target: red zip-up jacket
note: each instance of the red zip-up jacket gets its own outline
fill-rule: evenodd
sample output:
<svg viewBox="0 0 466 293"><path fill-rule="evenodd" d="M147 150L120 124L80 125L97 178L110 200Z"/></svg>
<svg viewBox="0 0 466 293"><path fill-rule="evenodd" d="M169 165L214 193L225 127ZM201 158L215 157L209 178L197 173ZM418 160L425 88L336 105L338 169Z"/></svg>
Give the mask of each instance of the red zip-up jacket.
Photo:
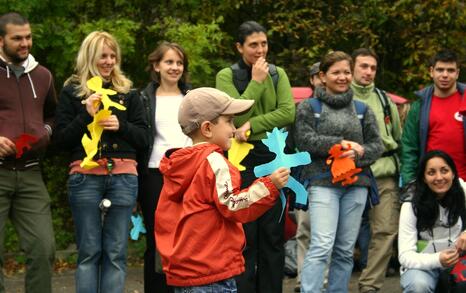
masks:
<svg viewBox="0 0 466 293"><path fill-rule="evenodd" d="M209 284L230 278L245 271L242 250L245 245L245 239L242 224L256 219L273 206L280 193L268 177L259 178L248 188L240 190L241 181L239 171L223 156L222 151L216 144L202 143L194 146L167 152L160 165L160 170L164 176L164 183L155 216L155 232L157 248L161 255L163 268L169 285L178 286L196 286Z"/></svg>

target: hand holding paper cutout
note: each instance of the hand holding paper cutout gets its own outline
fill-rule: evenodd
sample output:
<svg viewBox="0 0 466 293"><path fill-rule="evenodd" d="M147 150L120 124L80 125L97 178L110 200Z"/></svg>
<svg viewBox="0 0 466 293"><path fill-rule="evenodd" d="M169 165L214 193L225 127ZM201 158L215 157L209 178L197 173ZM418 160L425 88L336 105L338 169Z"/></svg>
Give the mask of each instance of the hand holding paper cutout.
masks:
<svg viewBox="0 0 466 293"><path fill-rule="evenodd" d="M247 168L240 164L242 160L246 157L250 150L254 148L255 147L251 144L245 142L241 142L236 139L237 138L232 138L231 141L231 146L229 150L228 151L228 159L234 166L238 168L238 170L243 171ZM246 136L249 137L251 131L247 131Z"/></svg>
<svg viewBox="0 0 466 293"><path fill-rule="evenodd" d="M270 151L276 153L276 158L271 162L254 167L254 173L256 177L268 175L280 167L290 168L311 163L311 159L308 152L301 152L293 154L285 154L284 150L288 133L284 129L278 130L278 128L274 128L272 132L267 132L267 138L262 140L263 143L268 146ZM290 176L286 185L285 186L291 189L296 195L296 203L306 205L307 199L307 192L302 184L294 178ZM285 199L283 195L281 197L283 208L285 205Z"/></svg>
<svg viewBox="0 0 466 293"><path fill-rule="evenodd" d="M0 158L5 157L12 155L16 153L16 146L14 142L8 138L3 136L0 136Z"/></svg>
<svg viewBox="0 0 466 293"><path fill-rule="evenodd" d="M124 106L112 101L108 96L118 94L114 90L102 88L103 82L99 76L96 76L87 81L87 85L89 89L93 90L96 94L100 95L100 101L103 105L103 109L96 113L92 122L88 126L90 137L86 134L83 135L82 144L86 152L86 156L80 164L81 167L87 169L91 169L99 165L93 161L93 157L97 154L98 146L104 127L109 130L117 130L119 127L118 119L115 124L114 119L109 119L112 113L109 107L114 107L120 110L127 110ZM98 102L94 96L92 103Z"/></svg>
<svg viewBox="0 0 466 293"><path fill-rule="evenodd" d="M348 150L351 150L351 144L344 150L342 144L335 144L330 148L329 152L330 156L326 160L327 165L331 165L332 183L342 182L341 183L343 186L352 184L358 180L358 176L354 175L362 171L362 169L356 167L354 160L346 156L342 156L343 153Z"/></svg>

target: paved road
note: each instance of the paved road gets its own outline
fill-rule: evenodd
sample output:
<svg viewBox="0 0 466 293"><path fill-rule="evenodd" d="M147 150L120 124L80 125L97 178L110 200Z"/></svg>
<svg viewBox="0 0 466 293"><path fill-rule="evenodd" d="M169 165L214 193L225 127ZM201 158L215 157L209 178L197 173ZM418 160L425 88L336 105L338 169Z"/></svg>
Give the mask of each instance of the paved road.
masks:
<svg viewBox="0 0 466 293"><path fill-rule="evenodd" d="M55 273L53 279L53 293L70 293L75 292L74 279L74 270L69 270L62 273ZM143 293L143 272L141 267L132 267L128 269L128 275L126 283L126 293ZM7 293L15 293L24 292L24 274L20 273L10 277L5 277L5 285ZM399 276L395 277L386 278L385 284L380 293L397 293L401 292L399 285ZM284 278L284 286L283 293L290 293L294 292L295 278ZM357 279L360 273L354 273L351 279L349 290L350 293L357 293Z"/></svg>

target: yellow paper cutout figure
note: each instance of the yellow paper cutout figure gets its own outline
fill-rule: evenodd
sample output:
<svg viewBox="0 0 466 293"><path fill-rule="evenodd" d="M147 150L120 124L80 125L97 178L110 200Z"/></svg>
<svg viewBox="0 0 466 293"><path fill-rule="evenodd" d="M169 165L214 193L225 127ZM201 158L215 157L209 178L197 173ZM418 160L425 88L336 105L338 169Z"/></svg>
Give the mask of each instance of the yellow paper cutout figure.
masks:
<svg viewBox="0 0 466 293"><path fill-rule="evenodd" d="M238 168L238 170L243 171L247 168L240 164L242 160L246 157L250 150L254 148L254 145L251 144L246 142L238 142L235 138L231 138L231 146L229 150L228 151L228 159L234 166ZM249 137L251 131L247 131L246 136Z"/></svg>
<svg viewBox="0 0 466 293"><path fill-rule="evenodd" d="M126 110L126 107L115 102L111 101L108 95L114 95L118 93L114 90L102 88L103 82L99 75L88 80L87 83L88 88L94 91L98 94L101 94L101 100L100 100L103 105L103 109L102 109L94 115L93 121L87 127L90 134L90 137L86 134L83 135L82 140L82 144L86 153L86 156L83 160L80 165L83 168L87 169L91 169L100 165L97 162L93 161L93 157L97 154L99 142L104 129L98 123L100 120L108 118L113 112L108 108L114 107L120 110Z"/></svg>

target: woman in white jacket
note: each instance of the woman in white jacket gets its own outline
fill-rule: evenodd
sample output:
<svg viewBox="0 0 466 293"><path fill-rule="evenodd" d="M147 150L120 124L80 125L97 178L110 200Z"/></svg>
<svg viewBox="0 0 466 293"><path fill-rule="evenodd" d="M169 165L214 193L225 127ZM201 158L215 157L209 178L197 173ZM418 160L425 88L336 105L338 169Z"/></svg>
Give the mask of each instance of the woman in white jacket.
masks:
<svg viewBox="0 0 466 293"><path fill-rule="evenodd" d="M399 228L399 259L401 266L401 286L404 293L411 292L434 292L441 272L445 269L455 265L458 261L460 256L466 249L466 218L465 195L466 186L459 177L453 160L445 153L441 151L429 151L420 162L414 195L411 202L405 202L401 208Z"/></svg>

